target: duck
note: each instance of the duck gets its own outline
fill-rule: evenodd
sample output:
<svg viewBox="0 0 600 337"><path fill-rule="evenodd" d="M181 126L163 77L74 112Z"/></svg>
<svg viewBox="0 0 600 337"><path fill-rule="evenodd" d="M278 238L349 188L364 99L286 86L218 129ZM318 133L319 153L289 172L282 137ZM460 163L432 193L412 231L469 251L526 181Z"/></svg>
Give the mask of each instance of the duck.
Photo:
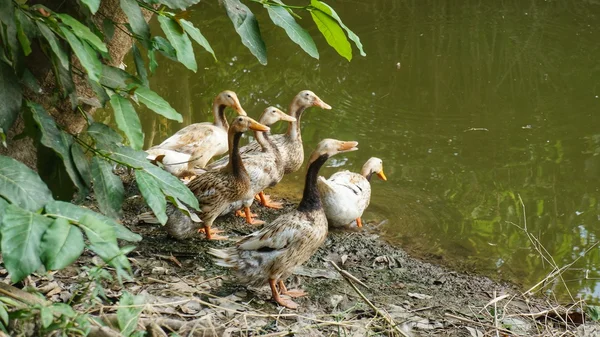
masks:
<svg viewBox="0 0 600 337"><path fill-rule="evenodd" d="M376 157L372 157L363 164L360 174L352 172L346 170L335 173L328 180L321 176L317 181L317 186L323 202L323 207L329 223L330 227L349 227L355 220L357 227L362 227L362 222L361 218L364 211L370 203L371 191L370 180L374 173L383 181L387 180L383 170L383 163L381 159Z"/></svg>
<svg viewBox="0 0 600 337"><path fill-rule="evenodd" d="M273 142L269 132L261 132L255 131L255 137L261 148L261 152L251 152L241 155L242 161L250 177L251 185L251 190L255 194L263 194L263 189L274 186L281 181L284 175L284 163L280 152ZM226 214L234 210L238 210L243 207L243 211L239 211L235 214L245 217L247 223L255 225L259 225L265 223L260 220L253 218L258 215L251 213L250 208L254 199L250 198L245 200L241 200L231 204L221 215ZM264 110L258 122L269 127L279 121L295 122L295 118L286 114L276 107L270 106ZM265 206L278 209L282 208L282 204L273 201L265 202ZM213 169L221 169L227 162L222 161L217 165L211 164L206 168Z"/></svg>
<svg viewBox="0 0 600 337"><path fill-rule="evenodd" d="M212 248L207 252L214 257L214 261L217 265L229 268L233 268L239 281L255 286L269 284L273 300L280 305L295 310L299 305L291 300L281 296L299 297L307 294L303 290L285 288L284 280L291 275L294 269L309 259L325 241L328 231L327 219L323 209L316 183L319 171L328 158L336 154L358 150L356 141L343 141L332 139L325 139L320 142L309 158L302 200L296 209L282 215L259 230L243 238L232 247L221 249Z"/></svg>
<svg viewBox="0 0 600 337"><path fill-rule="evenodd" d="M237 116L228 130L228 141L229 155L232 160L223 168L219 170L210 170L192 179L187 186L199 201L200 209L199 217L202 222L203 228L198 229L198 223L175 207L171 205L167 211L168 219L165 225L165 229L173 237L180 240L193 236L196 229L200 232L204 232L208 240L223 240L228 238L217 234L222 231L211 227L217 216L232 203L239 200L243 200L254 197L250 189L250 178L239 155L239 142L243 133L249 130L265 132L271 129L247 116Z"/></svg>
<svg viewBox="0 0 600 337"><path fill-rule="evenodd" d="M319 98L315 93L309 90L301 90L294 98L291 102L289 107L288 114L296 119L296 120L289 123L285 134L275 135L271 138L272 142L281 154L284 165L284 174L295 172L301 168L304 161L304 152L300 124L303 113L310 107L318 107L325 110L330 110L332 107ZM252 153L258 153L262 151L262 147L258 141L254 141L244 146L239 150L242 155ZM273 205L269 196L262 193L259 194L261 202L264 206ZM227 162L228 158L224 157L211 164L214 168Z"/></svg>
<svg viewBox="0 0 600 337"><path fill-rule="evenodd" d="M235 92L229 90L225 90L217 95L213 102L212 110L214 117L214 123L207 122L191 124L180 130L160 144L152 147L146 151L148 154L147 158L153 162L160 161L167 171L179 177L192 171L193 167L203 168L213 157L227 153L228 149L227 133L229 126L224 114L226 107L231 107L238 115L247 116L247 114L241 105Z"/></svg>

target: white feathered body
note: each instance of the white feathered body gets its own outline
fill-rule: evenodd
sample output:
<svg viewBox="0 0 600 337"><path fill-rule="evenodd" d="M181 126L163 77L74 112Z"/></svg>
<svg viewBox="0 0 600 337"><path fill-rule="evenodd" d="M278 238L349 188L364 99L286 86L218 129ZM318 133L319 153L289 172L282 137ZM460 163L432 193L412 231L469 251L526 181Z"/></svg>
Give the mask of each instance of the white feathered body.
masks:
<svg viewBox="0 0 600 337"><path fill-rule="evenodd" d="M345 227L361 216L370 203L371 191L371 187L369 182L365 177L360 174L347 171L343 171L333 174L328 180L321 176L317 181L317 185L321 198L324 210L330 226L335 227Z"/></svg>

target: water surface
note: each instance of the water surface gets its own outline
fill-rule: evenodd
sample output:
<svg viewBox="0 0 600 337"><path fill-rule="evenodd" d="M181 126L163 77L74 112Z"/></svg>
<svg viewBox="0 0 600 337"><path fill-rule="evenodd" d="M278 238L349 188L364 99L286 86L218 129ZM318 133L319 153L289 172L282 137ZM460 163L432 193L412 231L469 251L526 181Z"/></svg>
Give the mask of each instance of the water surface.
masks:
<svg viewBox="0 0 600 337"><path fill-rule="evenodd" d="M324 137L358 141L360 150L333 158L322 172L325 177L342 168L357 171L370 156L382 157L388 182L374 180L372 202L363 220L386 221L381 229L389 240L416 255L460 269L515 281L527 289L549 274L555 265L562 267L574 262L559 279L548 283L544 289L552 289L563 299L580 295L596 300L600 298L597 238L600 228L600 60L600 5L595 1L441 1L331 1L346 24L360 36L368 57L356 56L350 63L336 54L319 36L316 40L321 60L312 59L287 38L283 30L271 24L265 11L256 4L248 4L257 15L268 50L268 66L261 66L241 43L223 9L211 2L201 2L192 13L191 20L201 29L215 50L219 63L197 46L199 71L195 74L163 57L150 85L184 115L184 124L212 120L209 107L215 95L226 88L237 92L248 114L257 118L265 107L272 104L286 109L293 96L302 89L310 89L333 107L333 111L310 109L301 122L306 154ZM157 144L183 126L146 113L142 115L147 146ZM304 172L289 175L272 193L276 195L300 197ZM307 14L300 23L315 37L319 34ZM542 259L540 251L546 252L547 260Z"/></svg>

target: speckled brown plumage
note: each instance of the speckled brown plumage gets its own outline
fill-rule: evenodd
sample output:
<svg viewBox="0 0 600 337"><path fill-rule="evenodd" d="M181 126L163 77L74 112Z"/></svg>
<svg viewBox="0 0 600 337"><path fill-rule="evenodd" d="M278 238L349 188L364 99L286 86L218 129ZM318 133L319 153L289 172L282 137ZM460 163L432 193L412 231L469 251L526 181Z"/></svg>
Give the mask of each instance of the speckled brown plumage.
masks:
<svg viewBox="0 0 600 337"><path fill-rule="evenodd" d="M209 171L193 179L187 186L198 199L201 211L198 215L203 222L202 224L206 231L207 238L212 239L210 228L215 218L231 203L254 196L249 193L250 179L240 158L238 147L242 133L250 129L268 132L269 128L244 115L235 118L228 132L230 156L232 160L227 166L219 170ZM198 226L187 217L179 215L174 211L173 216L169 218L165 226L167 231L176 238L183 239L190 237Z"/></svg>
<svg viewBox="0 0 600 337"><path fill-rule="evenodd" d="M303 197L297 209L281 216L258 231L247 236L238 242L235 247L224 249L210 249L209 253L216 257L216 263L222 266L234 268L240 281L255 285L263 284L268 282L271 286L274 299L280 304L292 309L297 306L294 302L281 298L279 294L288 293L287 289L278 291L274 288L274 284L281 281L280 288L283 284L282 281L290 275L296 266L300 265L312 256L324 241L327 234L327 222L316 186L318 171L328 158L337 153L356 150L357 142L343 142L331 139L327 139L320 142L309 161L309 166L306 177Z"/></svg>

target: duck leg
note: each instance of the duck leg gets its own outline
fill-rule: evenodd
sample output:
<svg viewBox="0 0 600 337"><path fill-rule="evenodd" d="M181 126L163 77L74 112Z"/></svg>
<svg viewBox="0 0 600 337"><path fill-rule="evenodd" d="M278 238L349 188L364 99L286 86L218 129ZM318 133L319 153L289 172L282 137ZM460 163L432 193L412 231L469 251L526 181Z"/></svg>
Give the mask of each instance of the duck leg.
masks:
<svg viewBox="0 0 600 337"><path fill-rule="evenodd" d="M204 232L206 236L206 239L211 240L224 240L228 239L228 237L219 235L216 233L221 233L224 231L215 228L211 228L212 223L214 220L214 218L210 219L206 219L208 220L204 223L204 228L199 229L198 231L200 232Z"/></svg>
<svg viewBox="0 0 600 337"><path fill-rule="evenodd" d="M260 220L256 220L253 218L258 217L258 214L252 213L249 207L244 206L244 211L240 210L236 211L236 215L243 217L245 217L247 223L249 224L256 225L260 225L265 223L264 221Z"/></svg>
<svg viewBox="0 0 600 337"><path fill-rule="evenodd" d="M293 298L302 297L302 296L306 296L308 294L306 292L300 289L292 289L288 290L285 286L282 280L278 280L279 288L279 293L283 295L287 295Z"/></svg>
<svg viewBox="0 0 600 337"><path fill-rule="evenodd" d="M277 292L276 284L276 280L272 279L269 279L269 284L272 292L272 296L275 302L276 302L280 305L286 307L290 309L297 309L298 306L299 305L291 300L281 298L278 291Z"/></svg>
<svg viewBox="0 0 600 337"><path fill-rule="evenodd" d="M360 217L356 219L357 227L360 228L363 226L362 223L362 221Z"/></svg>
<svg viewBox="0 0 600 337"><path fill-rule="evenodd" d="M283 208L283 203L271 200L270 196L263 193L265 192L262 191L258 194L261 204L266 207L275 209L279 209Z"/></svg>

